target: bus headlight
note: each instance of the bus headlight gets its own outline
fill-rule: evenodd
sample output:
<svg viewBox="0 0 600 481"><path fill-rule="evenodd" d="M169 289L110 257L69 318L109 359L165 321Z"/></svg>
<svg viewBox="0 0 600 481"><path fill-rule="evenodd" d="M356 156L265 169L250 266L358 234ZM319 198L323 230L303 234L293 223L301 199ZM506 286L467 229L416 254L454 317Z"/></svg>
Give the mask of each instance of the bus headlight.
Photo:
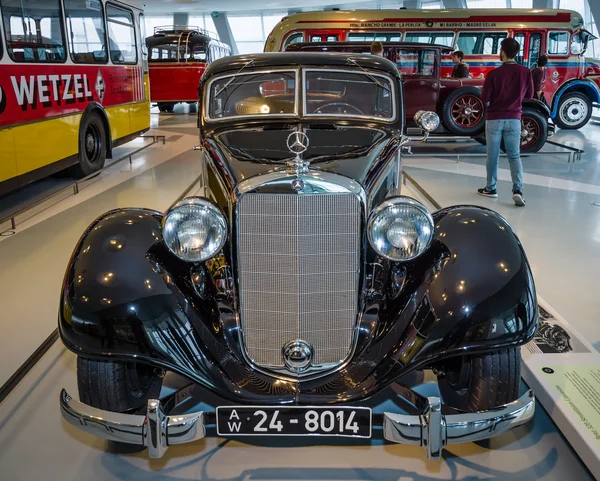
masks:
<svg viewBox="0 0 600 481"><path fill-rule="evenodd" d="M163 220L162 234L165 244L172 253L183 260L193 262L200 262L211 258L223 248L227 237L227 221L218 208L206 199L197 197L189 197L176 204L168 211Z"/></svg>
<svg viewBox="0 0 600 481"><path fill-rule="evenodd" d="M401 196L388 199L374 209L369 218L368 225L368 237L372 246L377 253L393 261L406 261L414 259L423 253L430 246L434 232L434 223L431 215L422 204L411 198Z"/></svg>

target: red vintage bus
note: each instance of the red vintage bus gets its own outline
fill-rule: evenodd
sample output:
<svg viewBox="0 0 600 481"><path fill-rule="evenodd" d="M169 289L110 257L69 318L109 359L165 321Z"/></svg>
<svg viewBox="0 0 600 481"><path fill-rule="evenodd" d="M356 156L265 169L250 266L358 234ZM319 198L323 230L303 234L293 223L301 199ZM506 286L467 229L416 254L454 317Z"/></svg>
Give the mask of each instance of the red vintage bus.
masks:
<svg viewBox="0 0 600 481"><path fill-rule="evenodd" d="M219 41L206 31L195 27L156 27L154 35L145 39L149 54L150 95L151 101L157 103L160 112L172 112L176 103L183 102L195 106L197 102L199 81L207 66L210 62L231 54L231 47Z"/></svg>
<svg viewBox="0 0 600 481"><path fill-rule="evenodd" d="M472 77L483 77L490 70L500 65L499 50L502 39L510 36L518 40L523 50L517 61L531 68L536 67L539 56L545 53L549 58L544 93L550 103L552 120L560 127L566 129L577 129L586 124L591 116L593 104L600 103L600 61L584 58L588 42L595 37L584 29L582 16L575 11L552 9L473 9L451 10L366 10L299 13L283 18L266 39L265 51L284 51L288 45L297 42L347 41L398 41L439 44L463 51ZM442 76L449 76L454 65L448 55L442 62Z"/></svg>
<svg viewBox="0 0 600 481"><path fill-rule="evenodd" d="M150 121L145 61L142 51L143 14L141 9L119 1L91 0L24 0L18 1L0 0L0 158L0 195L67 167L74 166L79 176L88 175L102 168L113 147L130 139L149 129Z"/></svg>

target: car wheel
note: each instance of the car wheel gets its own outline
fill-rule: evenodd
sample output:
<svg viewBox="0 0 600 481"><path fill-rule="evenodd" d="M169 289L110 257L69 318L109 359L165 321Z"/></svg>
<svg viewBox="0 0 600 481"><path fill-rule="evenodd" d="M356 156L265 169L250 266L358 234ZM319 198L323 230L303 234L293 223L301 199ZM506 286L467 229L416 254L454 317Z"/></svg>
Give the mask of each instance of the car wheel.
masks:
<svg viewBox="0 0 600 481"><path fill-rule="evenodd" d="M443 106L442 117L445 127L455 135L474 136L479 134L484 130L485 124L485 109L481 97L480 89L470 86L466 86L458 89L451 93L445 101Z"/></svg>
<svg viewBox="0 0 600 481"><path fill-rule="evenodd" d="M162 383L162 375L154 368L141 363L109 361L95 361L78 356L77 363L77 377L80 400L84 403L97 408L114 412L122 412L146 406L148 400L159 396Z"/></svg>
<svg viewBox="0 0 600 481"><path fill-rule="evenodd" d="M536 110L524 107L522 115L521 148L521 154L533 153L537 152L542 148L546 141L548 136L548 125L546 119ZM485 132L473 138L477 142L485 146L486 142ZM504 140L501 140L501 151L505 152Z"/></svg>
<svg viewBox="0 0 600 481"><path fill-rule="evenodd" d="M175 104L171 103L167 103L159 102L157 105L159 109L159 111L165 113L169 113L173 112Z"/></svg>
<svg viewBox="0 0 600 481"><path fill-rule="evenodd" d="M438 375L438 383L443 402L448 406L462 411L473 412L487 410L513 401L518 398L520 381L520 348L512 348L505 351L497 352L480 356L464 356L455 358L449 361Z"/></svg>
<svg viewBox="0 0 600 481"><path fill-rule="evenodd" d="M86 404L104 410L115 412L122 412L145 407L149 399L155 399L159 397L162 384L162 375L155 369L144 364L107 361L96 361L77 357L77 378L80 401ZM110 445L113 450L119 453L129 453L142 451L145 446L116 442L111 442Z"/></svg>
<svg viewBox="0 0 600 481"><path fill-rule="evenodd" d="M105 126L103 120L98 112L92 112L88 115L85 115L80 125L78 163L75 168L75 172L76 176L81 178L92 174L102 169L105 163L107 151Z"/></svg>
<svg viewBox="0 0 600 481"><path fill-rule="evenodd" d="M521 120L522 127L521 134L521 153L534 153L539 151L546 142L548 135L548 124L546 118L536 110L527 107L523 109Z"/></svg>
<svg viewBox="0 0 600 481"><path fill-rule="evenodd" d="M562 129L578 129L587 124L592 114L592 101L585 95L578 92L571 92L573 93L564 94L559 102L556 116L553 120L556 125Z"/></svg>

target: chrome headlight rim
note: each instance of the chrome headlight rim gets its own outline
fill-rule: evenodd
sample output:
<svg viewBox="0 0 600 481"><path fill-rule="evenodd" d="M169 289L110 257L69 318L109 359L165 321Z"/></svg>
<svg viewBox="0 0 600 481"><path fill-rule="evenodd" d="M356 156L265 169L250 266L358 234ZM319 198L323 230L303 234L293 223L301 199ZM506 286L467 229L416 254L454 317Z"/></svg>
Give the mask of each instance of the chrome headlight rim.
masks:
<svg viewBox="0 0 600 481"><path fill-rule="evenodd" d="M434 236L434 223L433 218L429 210L421 203L415 199L405 196L395 196L387 199L377 206L369 215L367 226L367 234L369 243L376 253L389 260L395 262L410 262L416 259L425 253L432 244ZM373 232L374 223L380 214L384 211L399 204L404 205L409 205L419 210L427 220L431 230L431 234L425 246L415 255L409 258L403 258L399 259L391 256L380 250L372 236Z"/></svg>
<svg viewBox="0 0 600 481"><path fill-rule="evenodd" d="M440 124L440 120L439 116L436 112L424 110L419 110L414 116L414 120L418 127L425 131L429 133L434 131L438 128ZM428 122L432 122L431 126Z"/></svg>
<svg viewBox="0 0 600 481"><path fill-rule="evenodd" d="M163 216L161 224L161 231L162 239L168 250L178 258L186 262L195 263L203 262L216 256L224 247L227 241L229 231L227 219L219 207L210 200L204 197L196 196L191 196L183 199L172 206L169 209ZM189 207L191 205L205 207L218 221L222 230L222 234L219 241L208 255L191 258L182 255L174 249L171 243L167 239L165 235L165 227L171 215L181 208Z"/></svg>

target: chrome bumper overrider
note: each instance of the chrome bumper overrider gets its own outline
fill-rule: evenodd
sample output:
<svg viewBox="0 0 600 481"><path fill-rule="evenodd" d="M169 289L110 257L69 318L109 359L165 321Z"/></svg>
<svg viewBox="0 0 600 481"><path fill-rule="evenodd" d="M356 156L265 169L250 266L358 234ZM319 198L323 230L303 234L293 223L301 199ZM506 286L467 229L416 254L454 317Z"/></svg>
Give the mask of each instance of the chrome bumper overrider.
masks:
<svg viewBox="0 0 600 481"><path fill-rule="evenodd" d="M442 415L440 398L428 397L429 406L422 415L412 415L388 413L383 413L383 435L386 440L399 443L417 444L426 448L428 459L439 459L446 444L477 441L498 435L529 421L534 416L535 400L532 390L528 392L515 401L488 411ZM147 446L150 458L160 458L170 445L181 444L194 441L206 437L205 412L171 416L166 415L159 400L149 400L146 415L123 414L100 410L75 400L63 389L60 398L62 415L69 423L91 434L114 441Z"/></svg>

